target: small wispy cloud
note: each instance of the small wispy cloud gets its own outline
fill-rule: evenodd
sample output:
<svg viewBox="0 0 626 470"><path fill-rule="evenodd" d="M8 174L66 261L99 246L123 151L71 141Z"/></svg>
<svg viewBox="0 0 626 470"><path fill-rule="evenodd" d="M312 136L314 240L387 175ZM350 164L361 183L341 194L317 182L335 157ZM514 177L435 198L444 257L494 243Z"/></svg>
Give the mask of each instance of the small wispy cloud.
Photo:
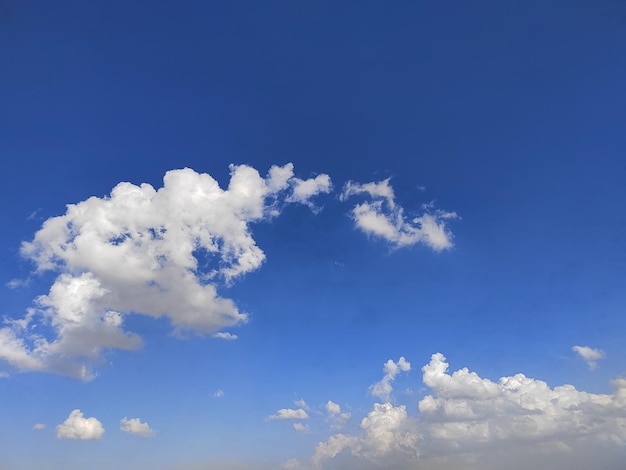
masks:
<svg viewBox="0 0 626 470"><path fill-rule="evenodd" d="M6 285L9 289L16 289L22 287L28 286L30 282L30 278L24 279L20 279L14 278L7 282Z"/></svg>
<svg viewBox="0 0 626 470"><path fill-rule="evenodd" d="M310 409L310 408L304 399L300 399L298 400L294 400L294 404L300 408L305 409L303 410L309 411Z"/></svg>
<svg viewBox="0 0 626 470"><path fill-rule="evenodd" d="M329 399L325 406L330 424L332 429L341 429L350 418L352 413L347 412L343 412L340 405L330 400Z"/></svg>
<svg viewBox="0 0 626 470"><path fill-rule="evenodd" d="M268 416L267 420L297 420L308 419L309 417L307 413L304 409L301 408L297 409L280 409L273 415Z"/></svg>
<svg viewBox="0 0 626 470"><path fill-rule="evenodd" d="M30 214L27 218L27 220L34 220L38 215L41 211L40 207Z"/></svg>
<svg viewBox="0 0 626 470"><path fill-rule="evenodd" d="M447 221L458 218L457 213L435 210L433 204L422 205L423 213L409 220L405 215L404 208L396 204L394 192L390 184L390 178L377 182L372 182L363 184L350 181L345 185L339 199L344 201L353 196L363 194L372 198L371 202L366 201L355 206L352 211L352 217L357 227L365 233L385 240L395 248L406 247L421 243L438 252L453 247L452 234L446 227Z"/></svg>
<svg viewBox="0 0 626 470"><path fill-rule="evenodd" d="M223 390L219 389L213 393L213 397L217 398L221 398L224 397L225 394Z"/></svg>
<svg viewBox="0 0 626 470"><path fill-rule="evenodd" d="M605 358L605 353L601 350L592 348L588 346L579 346L577 345L572 347L572 350L578 354L587 364L590 370L594 370L597 366L597 361L601 359Z"/></svg>
<svg viewBox="0 0 626 470"><path fill-rule="evenodd" d="M301 433L308 432L309 430L309 426L301 423L293 423L293 427L295 431Z"/></svg>
<svg viewBox="0 0 626 470"><path fill-rule="evenodd" d="M44 424L40 423L36 423L33 427L34 430L42 430L47 426Z"/></svg>
<svg viewBox="0 0 626 470"><path fill-rule="evenodd" d="M222 339L230 341L238 339L238 335L232 334L228 332L219 332L213 335L216 338Z"/></svg>
<svg viewBox="0 0 626 470"><path fill-rule="evenodd" d="M129 419L125 417L120 420L120 430L127 433L137 435L141 437L152 437L155 433L151 428L146 422L141 422L140 418L133 418Z"/></svg>

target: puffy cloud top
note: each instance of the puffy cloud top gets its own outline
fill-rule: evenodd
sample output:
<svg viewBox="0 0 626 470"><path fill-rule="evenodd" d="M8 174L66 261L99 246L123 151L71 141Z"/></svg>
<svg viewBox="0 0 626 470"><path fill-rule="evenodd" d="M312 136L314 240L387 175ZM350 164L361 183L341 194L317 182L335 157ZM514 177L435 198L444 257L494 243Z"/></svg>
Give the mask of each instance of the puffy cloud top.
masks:
<svg viewBox="0 0 626 470"><path fill-rule="evenodd" d="M277 216L284 204L290 202L311 205L310 198L331 190L331 179L324 174L305 180L294 177L292 163L279 167L274 165L264 179L254 168L244 165L230 167L231 179L225 190L209 175L188 168L169 171L164 176L162 188L156 189L148 184L118 183L107 197L92 197L76 204L69 204L64 215L48 219L30 242L23 243L21 253L35 263L38 271L55 271L59 273L48 294L36 298L36 306L25 318L0 329L0 359L20 370L46 370L86 379L91 379L90 366L99 362L101 351L106 348L137 349L143 345L140 337L123 329L124 316L130 313L169 318L177 334L211 334L226 340L236 339L236 335L218 330L247 322L247 314L239 310L233 301L218 294L217 287L220 282L228 283L258 268L266 257L252 237L249 224ZM52 331L50 335L35 335L28 325L41 315Z"/></svg>
<svg viewBox="0 0 626 470"><path fill-rule="evenodd" d="M56 434L59 439L93 440L97 440L101 439L105 431L101 422L97 419L95 417L85 418L83 414L79 409L75 409L70 414L67 419L56 427Z"/></svg>
<svg viewBox="0 0 626 470"><path fill-rule="evenodd" d="M341 413L341 409L340 405L329 400L325 406L325 408L329 414L337 414Z"/></svg>
<svg viewBox="0 0 626 470"><path fill-rule="evenodd" d="M141 422L139 418L133 418L129 419L125 417L120 420L120 429L124 432L137 435L143 437L149 437L155 434L148 424L149 423Z"/></svg>
<svg viewBox="0 0 626 470"><path fill-rule="evenodd" d="M623 467L623 453L626 449L626 379L617 379L612 382L614 394L593 394L578 390L570 384L551 388L543 381L517 374L492 381L464 368L449 374L445 356L437 352L423 368L423 382L433 392L419 401L416 416L410 416L405 405L394 406L390 403L375 403L372 410L361 421L359 432L353 434L337 433L319 443L309 461L289 461L290 468L382 468L409 469L418 468L426 470L464 468L475 470L509 468L522 469L532 465L547 468L584 470L594 461L597 467L616 469ZM389 361L385 367L386 377L401 369L401 362ZM336 411L335 403L329 402L326 409Z"/></svg>
<svg viewBox="0 0 626 470"><path fill-rule="evenodd" d="M388 401L393 388L391 384L396 377L401 372L405 372L410 371L411 365L404 357L400 357L397 363L390 359L385 364L383 370L385 373L381 381L375 384L370 387L370 393L374 396L382 399Z"/></svg>
<svg viewBox="0 0 626 470"><path fill-rule="evenodd" d="M230 165L230 181L224 190L211 175L187 168L169 171L164 175L162 187L158 189L149 184L118 183L106 197L92 197L67 207L65 214L47 219L32 240L22 244L21 254L35 263L37 272L53 271L56 276L47 294L39 296L23 318L10 320L0 330L0 361L20 371L48 371L87 380L95 376L94 367L103 362L102 352L107 349L137 350L143 346L142 338L125 328L126 315L133 314L169 319L178 337L192 334L207 335L226 340L236 340L238 335L223 330L248 322L248 315L239 309L233 300L219 294L218 289L259 268L266 257L252 236L251 225L278 216L287 203L303 204L317 211L311 199L332 190L331 178L324 173L308 179L295 177L293 163L280 166L272 166L265 177L248 165ZM452 247L451 236L444 223L457 215L424 208L424 212L409 222L396 201L389 179L378 182L364 183L348 182L344 187L340 200L364 194L373 200L353 207L352 215L358 227L367 233L381 237L397 248L421 242L437 251ZM387 399L397 370L389 370L381 382L373 386L372 393L382 399ZM404 366L390 362L402 372Z"/></svg>

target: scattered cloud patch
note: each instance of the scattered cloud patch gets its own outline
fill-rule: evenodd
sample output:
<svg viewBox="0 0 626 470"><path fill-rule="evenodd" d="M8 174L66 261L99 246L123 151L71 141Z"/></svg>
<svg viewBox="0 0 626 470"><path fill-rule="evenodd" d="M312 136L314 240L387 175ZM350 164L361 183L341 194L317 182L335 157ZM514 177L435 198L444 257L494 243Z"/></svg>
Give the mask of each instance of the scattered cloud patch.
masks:
<svg viewBox="0 0 626 470"><path fill-rule="evenodd" d="M325 408L329 414L337 414L341 413L341 409L340 405L329 400L325 406Z"/></svg>
<svg viewBox="0 0 626 470"><path fill-rule="evenodd" d="M602 350L596 349L586 346L573 346L572 349L575 352L586 362L590 370L594 370L597 366L597 361L601 359L605 358L605 354Z"/></svg>
<svg viewBox="0 0 626 470"><path fill-rule="evenodd" d="M41 207L30 213L30 215L27 218L27 220L34 220L38 215L41 211Z"/></svg>
<svg viewBox="0 0 626 470"><path fill-rule="evenodd" d="M294 400L294 404L300 408L305 409L303 410L309 411L310 409L310 408L304 399Z"/></svg>
<svg viewBox="0 0 626 470"><path fill-rule="evenodd" d="M293 427L295 431L301 433L310 431L308 425L305 425L301 423L293 423Z"/></svg>
<svg viewBox="0 0 626 470"><path fill-rule="evenodd" d="M304 409L300 408L298 409L282 409L278 410L276 414L268 416L268 420L297 420L308 419L309 417L307 413Z"/></svg>
<svg viewBox="0 0 626 470"><path fill-rule="evenodd" d="M238 336L234 334L227 332L219 332L213 335L216 338L222 339L230 341L238 339Z"/></svg>
<svg viewBox="0 0 626 470"><path fill-rule="evenodd" d="M34 430L41 430L45 429L46 425L41 423L36 423L33 427Z"/></svg>
<svg viewBox="0 0 626 470"><path fill-rule="evenodd" d="M219 389L213 393L213 396L216 398L221 398L225 396L225 393L220 389Z"/></svg>
<svg viewBox="0 0 626 470"><path fill-rule="evenodd" d="M453 247L452 234L446 227L447 221L457 218L456 213L443 211L434 209L432 204L423 205L421 214L408 220L402 207L396 204L393 189L389 183L389 178L379 182L373 182L362 184L349 181L344 187L339 199L344 201L353 196L360 195L367 195L373 200L357 204L352 211L352 217L357 227L366 234L384 239L394 247L399 248L411 246L421 242L435 251L440 251Z"/></svg>
<svg viewBox="0 0 626 470"><path fill-rule="evenodd" d="M10 289L16 289L22 287L28 286L30 283L30 278L24 279L20 279L14 278L7 282L6 286Z"/></svg>
<svg viewBox="0 0 626 470"><path fill-rule="evenodd" d="M385 364L383 370L385 374L381 380L370 387L370 393L374 396L389 402L391 392L393 391L392 383L400 372L407 372L411 370L411 365L404 357L400 357L400 359L396 362L390 359Z"/></svg>
<svg viewBox="0 0 626 470"><path fill-rule="evenodd" d="M127 433L137 435L143 437L149 437L154 435L155 433L146 422L141 422L139 418L133 418L129 419L125 417L120 420L120 430Z"/></svg>
<svg viewBox="0 0 626 470"><path fill-rule="evenodd" d="M325 407L332 429L341 429L350 418L352 414L347 412L343 413L340 405L329 400L326 404Z"/></svg>
<svg viewBox="0 0 626 470"><path fill-rule="evenodd" d="M332 185L330 177L326 174L322 174L307 180L303 180L294 177L291 181L292 181L293 192L286 198L286 202L295 202L307 205L311 210L317 211L316 206L311 201L312 198L323 193L330 193L332 190Z"/></svg>
<svg viewBox="0 0 626 470"><path fill-rule="evenodd" d="M67 419L56 427L56 432L57 438L62 439L87 440L97 440L101 439L105 431L101 422L94 417L85 418L83 414L79 409L75 409L70 414Z"/></svg>
<svg viewBox="0 0 626 470"><path fill-rule="evenodd" d="M149 184L118 183L106 197L92 197L76 204L69 204L64 215L47 219L31 241L22 243L21 254L34 263L38 273L50 271L57 275L48 293L35 298L34 307L22 322L0 328L0 360L20 371L38 370L59 373L86 380L93 378L92 368L102 362L102 351L106 349L140 349L143 341L137 334L124 330L124 317L130 313L169 319L176 335L214 335L223 339L236 339L234 335L219 330L248 322L248 315L238 309L233 300L220 296L217 288L259 268L266 257L252 236L250 225L276 217L286 203L298 203L312 207L311 198L331 190L330 176L320 175L305 181L294 176L292 163L281 167L273 166L265 178L249 165L232 165L228 187L224 190L209 174L196 172L188 168L169 171L165 174L162 187L157 189Z"/></svg>

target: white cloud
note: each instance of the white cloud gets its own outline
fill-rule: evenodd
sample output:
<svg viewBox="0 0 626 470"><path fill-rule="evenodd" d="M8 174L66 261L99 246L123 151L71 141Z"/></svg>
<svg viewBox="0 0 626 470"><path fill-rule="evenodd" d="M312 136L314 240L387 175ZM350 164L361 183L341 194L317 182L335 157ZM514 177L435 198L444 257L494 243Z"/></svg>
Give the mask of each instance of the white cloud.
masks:
<svg viewBox="0 0 626 470"><path fill-rule="evenodd" d="M301 423L293 423L293 427L295 431L301 433L310 431L308 425L305 425Z"/></svg>
<svg viewBox="0 0 626 470"><path fill-rule="evenodd" d="M85 418L83 414L79 409L75 409L70 414L68 418L61 424L56 427L56 434L59 439L95 440L101 439L105 431L104 428L99 420L93 417Z"/></svg>
<svg viewBox="0 0 626 470"><path fill-rule="evenodd" d="M308 411L310 408L304 399L294 400L294 404L300 408L301 408Z"/></svg>
<svg viewBox="0 0 626 470"><path fill-rule="evenodd" d="M34 430L42 430L47 426L44 424L40 423L36 423L33 427Z"/></svg>
<svg viewBox="0 0 626 470"><path fill-rule="evenodd" d="M401 372L406 372L410 371L411 367L410 363L403 357L400 357L397 363L390 359L385 364L383 370L385 374L381 380L370 387L370 393L374 396L382 399L389 402L391 391L392 393L393 388L391 384L396 377Z"/></svg>
<svg viewBox="0 0 626 470"><path fill-rule="evenodd" d="M312 458L313 466L318 467L324 460L332 459L347 448L354 446L360 441L356 436L351 436L339 433L331 436L325 441L319 443L316 447L315 452Z"/></svg>
<svg viewBox="0 0 626 470"><path fill-rule="evenodd" d="M588 367L592 370L597 367L597 360L605 358L605 354L602 350L596 349L586 346L573 346L572 349L575 352L587 363Z"/></svg>
<svg viewBox="0 0 626 470"><path fill-rule="evenodd" d="M329 400L325 406L325 408L329 414L333 414L333 415L341 413L341 409L340 405Z"/></svg>
<svg viewBox="0 0 626 470"><path fill-rule="evenodd" d="M304 419L308 419L309 417L307 413L304 409L301 408L297 409L282 409L278 410L276 414L268 416L268 420L286 420L297 419L301 420Z"/></svg>
<svg viewBox="0 0 626 470"><path fill-rule="evenodd" d="M326 403L325 408L328 414L328 419L330 423L332 429L341 429L350 418L352 414L347 412L342 413L341 406L338 404L330 400Z"/></svg>
<svg viewBox="0 0 626 470"><path fill-rule="evenodd" d="M374 198L380 198L385 199L387 203L392 209L395 208L395 195L393 189L390 184L390 179L388 178L379 182L373 182L361 184L350 181L344 185L343 191L340 197L341 200L345 200L351 196L365 193Z"/></svg>
<svg viewBox="0 0 626 470"><path fill-rule="evenodd" d="M10 289L16 289L22 287L28 286L30 283L30 279L12 279L5 285Z"/></svg>
<svg viewBox="0 0 626 470"><path fill-rule="evenodd" d="M9 364L19 369L26 370L40 370L44 368L44 363L42 359L34 355L30 354L24 339L18 336L14 330L19 328L19 325L15 325L13 328L9 327L0 328L0 357Z"/></svg>
<svg viewBox="0 0 626 470"><path fill-rule="evenodd" d="M286 198L286 202L296 202L307 205L312 209L316 209L310 199L322 193L329 193L332 189L332 185L330 177L324 173L313 178L307 180L303 180L294 177L292 180L293 191L291 195Z"/></svg>
<svg viewBox="0 0 626 470"><path fill-rule="evenodd" d="M213 335L216 338L232 341L238 339L238 335L233 334L228 332L219 332Z"/></svg>
<svg viewBox="0 0 626 470"><path fill-rule="evenodd" d="M129 419L125 417L120 420L120 429L124 432L137 435L143 437L149 437L155 434L148 424L149 423L141 422L139 418L133 418Z"/></svg>
<svg viewBox="0 0 626 470"><path fill-rule="evenodd" d="M300 463L300 468L381 468L408 469L418 468L426 470L463 468L472 470L510 468L518 470L530 467L584 470L591 465L595 468L620 469L626 449L626 379L617 379L612 382L615 391L611 394L593 394L578 390L569 384L550 388L545 382L518 374L502 378L494 382L464 368L449 374L445 356L438 353L422 369L424 383L432 392L419 401L416 416L410 416L405 405L395 406L388 402L374 404L373 410L361 421L359 432L354 434L338 433L319 443L309 461ZM326 410L338 411L332 402Z"/></svg>
<svg viewBox="0 0 626 470"><path fill-rule="evenodd" d="M389 403L376 403L373 410L362 420L360 426L361 434L356 436L347 435L341 433L333 435L327 440L318 444L312 459L313 466L318 466L327 459L332 459L348 448L353 456L366 461L375 461L384 456L395 452L408 453L413 456L417 456L416 444L420 437L416 432L411 431L407 425L408 417L405 405L395 407Z"/></svg>
<svg viewBox="0 0 626 470"><path fill-rule="evenodd" d="M363 184L349 182L345 185L340 198L343 201L352 196L365 194L372 198L373 202L364 202L355 206L352 211L352 216L357 227L367 234L382 238L396 248L400 248L422 243L436 251L440 251L453 247L452 234L446 228L446 221L458 217L454 212L446 212L432 209L432 204L423 205L424 213L407 221L403 208L396 204L393 189L389 183L389 178L382 181Z"/></svg>
<svg viewBox="0 0 626 470"><path fill-rule="evenodd" d="M213 393L213 396L216 398L221 398L225 396L225 393L220 389L217 390L217 391Z"/></svg>
<svg viewBox="0 0 626 470"><path fill-rule="evenodd" d="M218 295L218 288L260 267L266 257L251 235L250 225L277 216L285 203L294 202L310 205L310 198L330 190L330 179L326 174L305 180L294 177L292 163L281 167L273 166L265 179L255 169L245 165L231 166L231 178L227 188L223 190L211 175L198 173L188 168L165 173L163 187L157 190L148 184L118 183L107 197L92 197L76 204L68 204L66 214L46 220L31 242L22 243L21 254L35 263L37 272L52 271L59 274L47 294L37 297L34 309L25 318L0 329L0 359L18 370L44 370L86 379L93 378L91 368L102 362L101 353L104 349L138 349L143 345L140 337L124 329L124 315L135 314L168 318L178 336L189 334L210 335L233 340L236 336L219 330L245 323L248 318L232 300Z"/></svg>

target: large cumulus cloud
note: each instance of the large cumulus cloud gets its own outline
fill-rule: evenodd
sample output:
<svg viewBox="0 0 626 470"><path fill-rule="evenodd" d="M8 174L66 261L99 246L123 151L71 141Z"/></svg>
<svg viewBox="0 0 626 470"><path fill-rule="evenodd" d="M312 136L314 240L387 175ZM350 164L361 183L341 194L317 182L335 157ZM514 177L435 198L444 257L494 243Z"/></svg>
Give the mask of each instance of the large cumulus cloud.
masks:
<svg viewBox="0 0 626 470"><path fill-rule="evenodd" d="M176 334L212 334L231 339L237 336L219 331L246 322L247 316L234 302L218 293L219 284L230 284L237 278L258 268L264 261L265 255L252 236L249 224L276 217L286 203L300 203L315 208L309 198L331 191L331 180L326 174L305 180L295 177L292 164L271 167L266 177L261 177L257 170L246 165L232 166L229 186L223 190L211 175L187 168L167 172L159 190L148 184L137 185L126 182L118 184L107 197L95 197L67 206L66 214L48 219L31 241L22 244L21 253L35 263L38 272L51 271L58 274L48 293L37 298L33 307L23 319L9 321L0 331L0 359L19 370L45 370L87 379L92 376L91 367L100 360L102 350L107 348L136 349L143 345L140 337L124 329L124 316L130 313L169 318Z"/></svg>

